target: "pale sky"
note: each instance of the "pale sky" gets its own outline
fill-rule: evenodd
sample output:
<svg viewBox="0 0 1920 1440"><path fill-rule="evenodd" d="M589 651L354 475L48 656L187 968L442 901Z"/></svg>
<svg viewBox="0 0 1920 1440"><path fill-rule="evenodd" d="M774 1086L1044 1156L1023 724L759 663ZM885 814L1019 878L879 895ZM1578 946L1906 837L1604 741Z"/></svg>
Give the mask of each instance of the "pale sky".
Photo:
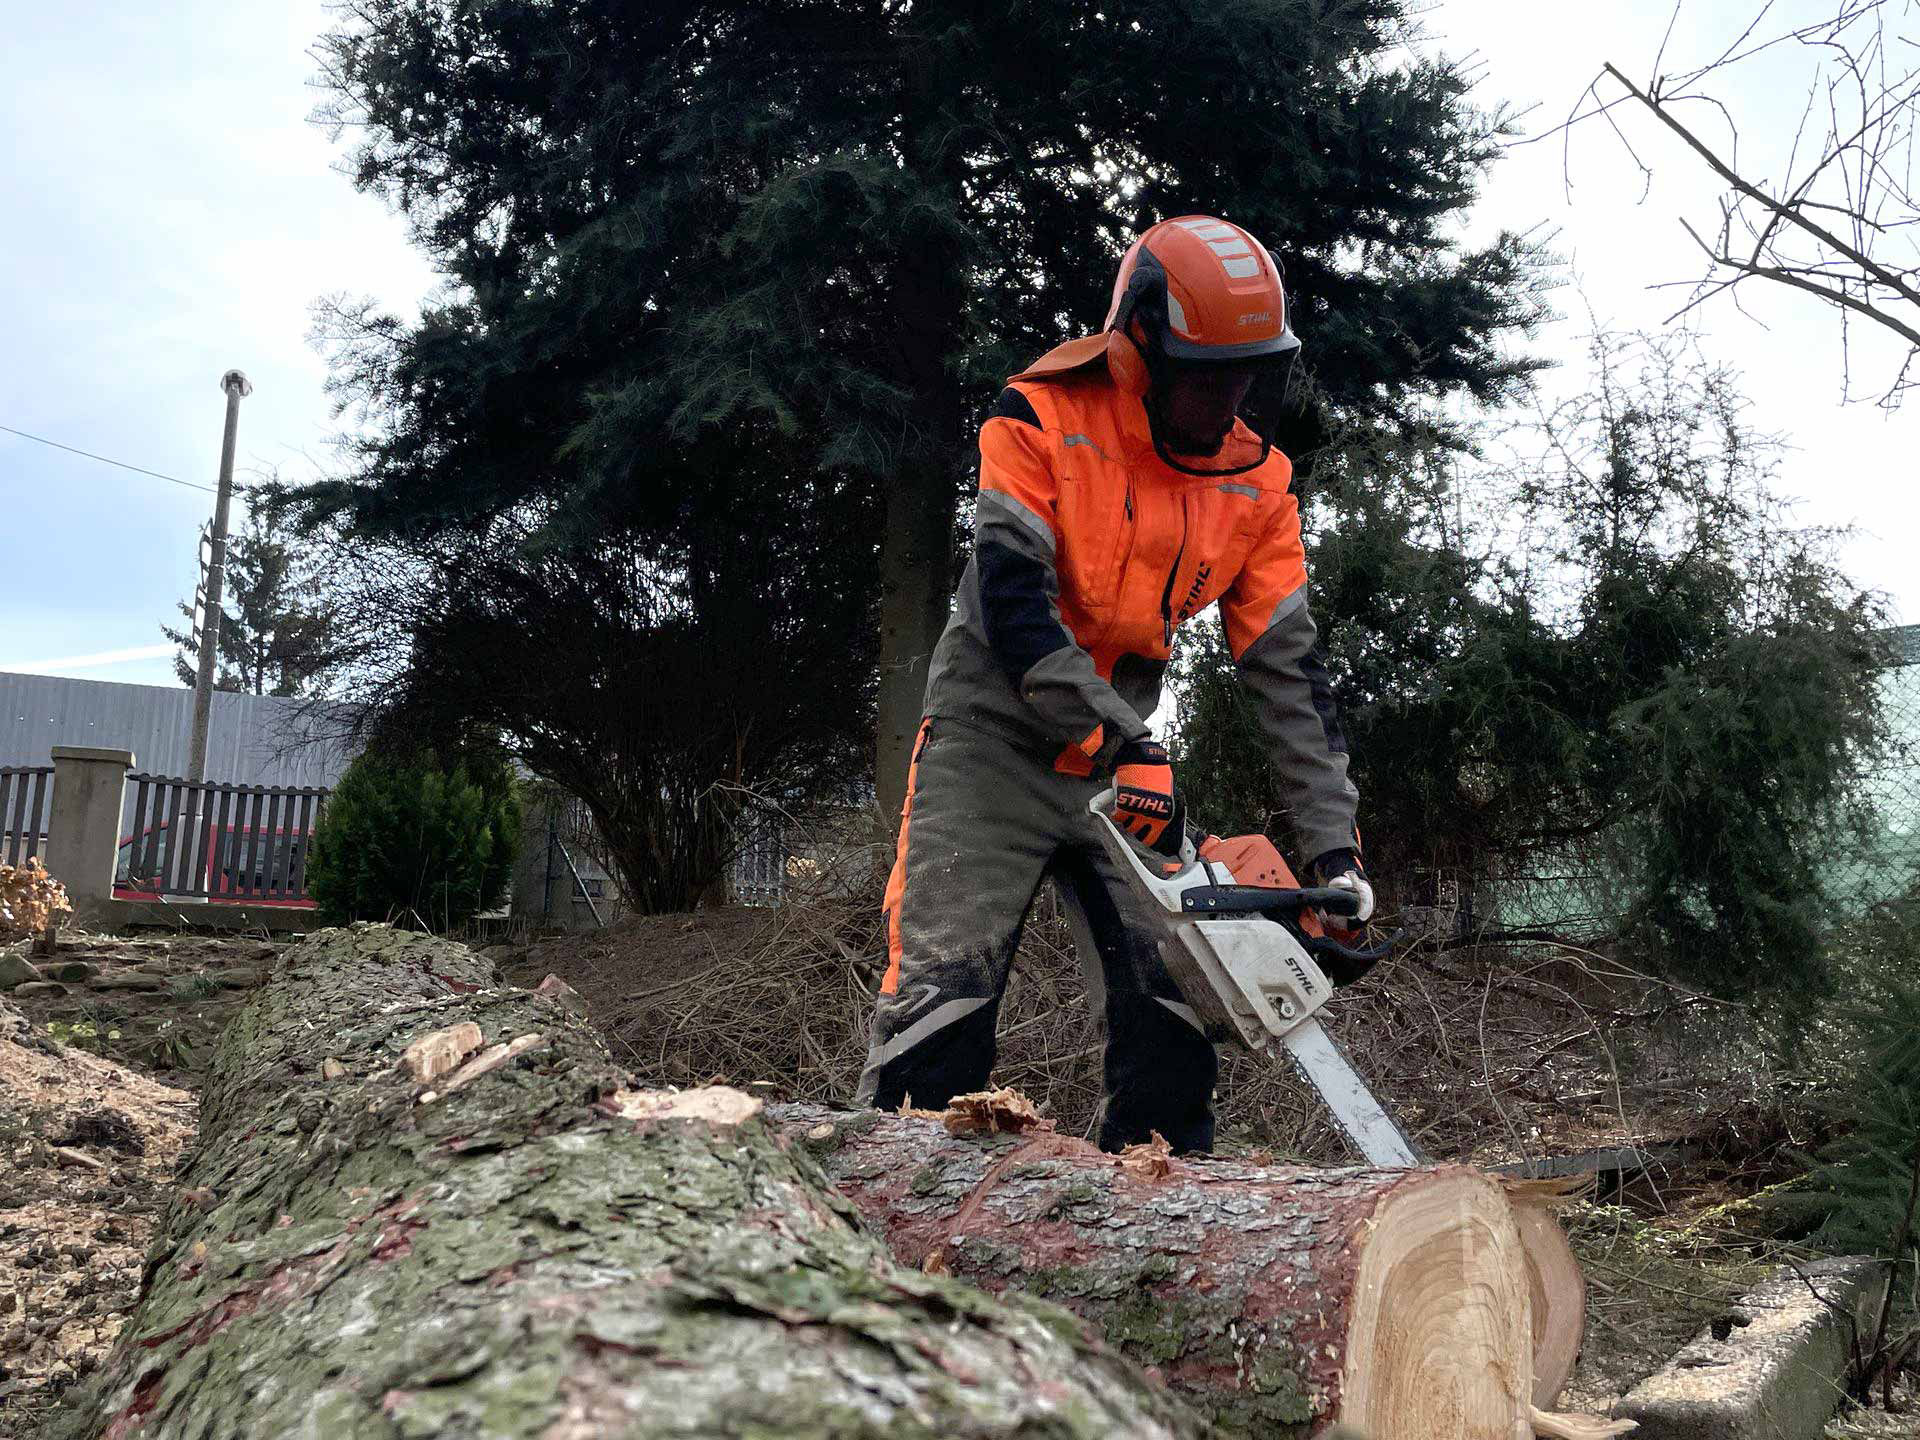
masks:
<svg viewBox="0 0 1920 1440"><path fill-rule="evenodd" d="M435 280L379 201L357 194L335 168L340 150L307 119L318 98L308 49L328 18L319 0L191 0L159 7L107 0L92 5L11 7L7 19L8 83L0 91L0 189L10 221L0 234L0 424L210 487L216 477L225 369L244 369L256 388L241 410L240 465L312 474L334 429L322 360L308 342L313 301L340 291L411 311ZM0 434L0 565L11 583L0 668L173 684L158 626L195 583L195 538L213 496ZM1840 404L1839 325L1814 299L1768 293L1747 287L1748 319L1722 301L1696 319L1710 354L1742 368L1760 428L1784 433L1797 448L1782 479L1806 522L1858 528L1843 557L1858 579L1887 593L1900 619L1920 622L1920 573L1907 552L1920 520L1914 493L1920 410L1888 417L1868 403ZM1568 316L1530 346L1569 363L1547 386L1577 385L1587 306L1618 329L1657 328L1679 299L1647 286L1696 276L1697 258L1677 216L1711 222L1717 190L1701 167L1642 118L1622 117L1658 173L1650 192L1604 125L1514 150L1495 170L1469 230L1545 227L1579 279L1555 298ZM1534 133L1557 125L1607 58L1643 77L1667 24L1671 0L1568 4L1538 0L1439 0L1425 14L1431 48L1483 57L1480 102L1539 103L1525 124ZM1747 75L1730 98L1745 124L1744 153L1774 164L1803 100L1797 55ZM1669 69L1715 52L1743 25L1755 0L1689 0L1669 47ZM1884 374L1890 348L1855 330L1855 374ZM1794 0L1780 14L1811 19L1830 0Z"/></svg>

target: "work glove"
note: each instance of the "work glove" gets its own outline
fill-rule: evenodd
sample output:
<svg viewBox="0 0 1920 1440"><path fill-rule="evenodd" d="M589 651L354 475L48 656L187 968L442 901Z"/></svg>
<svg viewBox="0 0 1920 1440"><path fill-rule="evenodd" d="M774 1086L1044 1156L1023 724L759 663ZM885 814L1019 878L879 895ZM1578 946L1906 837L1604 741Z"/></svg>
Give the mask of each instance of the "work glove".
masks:
<svg viewBox="0 0 1920 1440"><path fill-rule="evenodd" d="M1143 845L1162 854L1177 855L1182 837L1170 759L1164 747L1148 737L1125 742L1114 755L1115 800L1113 812L1116 825Z"/></svg>
<svg viewBox="0 0 1920 1440"><path fill-rule="evenodd" d="M1349 848L1342 848L1324 853L1314 861L1312 868L1322 886L1352 891L1359 898L1359 908L1352 917L1321 912L1322 923L1331 930L1346 932L1358 930L1372 917L1375 903L1374 891L1366 878L1357 852Z"/></svg>

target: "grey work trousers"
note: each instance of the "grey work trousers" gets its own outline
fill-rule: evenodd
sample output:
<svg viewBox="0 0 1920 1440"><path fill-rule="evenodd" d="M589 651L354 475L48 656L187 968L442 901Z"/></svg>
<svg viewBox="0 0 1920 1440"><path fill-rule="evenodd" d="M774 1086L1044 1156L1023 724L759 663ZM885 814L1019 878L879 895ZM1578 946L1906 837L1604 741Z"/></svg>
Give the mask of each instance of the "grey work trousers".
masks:
<svg viewBox="0 0 1920 1440"><path fill-rule="evenodd" d="M997 1013L1027 912L1043 878L1053 877L1070 921L1093 1003L1105 1022L1105 1098L1098 1138L1110 1150L1147 1139L1156 1130L1184 1153L1211 1149L1216 1053L1168 975L1152 932L1128 918L1137 902L1098 839L1086 805L1106 782L1067 775L998 735L941 716L926 721L917 742L887 905L890 961L875 1010L869 1056L857 1096L862 1104L895 1109L910 1097L915 1106L941 1108L955 1095L985 1088L995 1058Z"/></svg>

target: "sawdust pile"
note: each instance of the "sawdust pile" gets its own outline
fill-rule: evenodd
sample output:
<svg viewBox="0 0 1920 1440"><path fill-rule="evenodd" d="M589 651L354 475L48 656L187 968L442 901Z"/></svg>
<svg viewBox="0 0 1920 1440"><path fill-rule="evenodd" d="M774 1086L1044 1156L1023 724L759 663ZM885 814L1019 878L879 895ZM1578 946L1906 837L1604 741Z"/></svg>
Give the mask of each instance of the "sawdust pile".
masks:
<svg viewBox="0 0 1920 1440"><path fill-rule="evenodd" d="M33 1027L14 1005L0 999L0 1415L12 1419L37 1409L98 1363L117 1333L136 1292L141 1267L172 1173L194 1132L197 1107L193 1097L86 1051L59 1046Z"/></svg>

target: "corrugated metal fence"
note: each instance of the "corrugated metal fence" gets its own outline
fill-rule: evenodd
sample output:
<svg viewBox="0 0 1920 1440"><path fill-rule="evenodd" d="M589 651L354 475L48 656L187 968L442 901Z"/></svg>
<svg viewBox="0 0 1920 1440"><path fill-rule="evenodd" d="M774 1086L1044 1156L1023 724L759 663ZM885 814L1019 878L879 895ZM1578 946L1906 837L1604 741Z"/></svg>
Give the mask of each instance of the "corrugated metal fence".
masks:
<svg viewBox="0 0 1920 1440"><path fill-rule="evenodd" d="M0 766L44 766L54 745L124 748L133 751L148 772L179 775L189 768L192 690L185 688L0 672ZM214 691L205 772L235 783L292 787L335 785L355 752L347 737L354 707L329 702Z"/></svg>

